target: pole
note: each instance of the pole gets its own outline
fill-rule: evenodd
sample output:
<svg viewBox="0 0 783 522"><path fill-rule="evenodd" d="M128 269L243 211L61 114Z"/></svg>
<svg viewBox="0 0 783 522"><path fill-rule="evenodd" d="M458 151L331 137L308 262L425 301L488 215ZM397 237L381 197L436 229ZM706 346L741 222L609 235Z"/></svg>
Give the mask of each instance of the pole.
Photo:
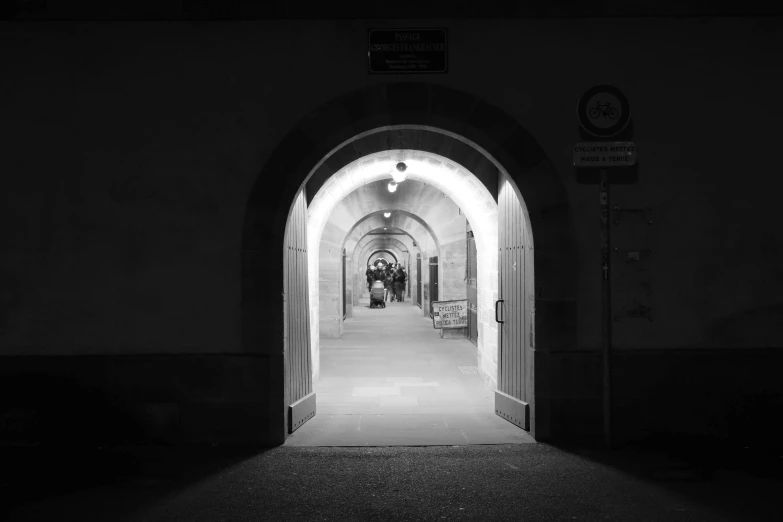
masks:
<svg viewBox="0 0 783 522"><path fill-rule="evenodd" d="M610 271L610 240L609 217L609 184L607 170L603 168L600 171L600 200L601 234L602 280L602 366L603 380L602 393L604 436L604 441L607 449L611 449L612 442L611 395L611 314Z"/></svg>

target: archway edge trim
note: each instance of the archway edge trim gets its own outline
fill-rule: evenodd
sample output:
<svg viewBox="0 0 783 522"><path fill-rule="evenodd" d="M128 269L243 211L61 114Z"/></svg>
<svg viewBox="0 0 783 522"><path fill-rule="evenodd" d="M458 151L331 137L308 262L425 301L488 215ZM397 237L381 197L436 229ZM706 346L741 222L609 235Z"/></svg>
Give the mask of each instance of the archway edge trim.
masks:
<svg viewBox="0 0 783 522"><path fill-rule="evenodd" d="M457 137L457 142L468 144L499 168L505 170L519 187L519 192L530 196L527 184L536 185L541 197L526 201L528 212L537 213L555 207L570 213L563 183L554 172L543 151L531 134L506 112L471 93L442 85L412 81L382 83L364 87L337 96L315 107L286 134L265 162L249 196L244 223L243 250L265 250L254 231L260 228L268 234L283 236L294 197L311 179L314 172L359 138L387 129L416 128ZM279 191L273 205L261 205L268 195L262 179L278 179ZM368 153L416 145L395 142L376 143ZM519 175L529 170L541 171L530 184ZM541 163L548 163L551 168L533 169ZM330 166L333 173L343 165Z"/></svg>

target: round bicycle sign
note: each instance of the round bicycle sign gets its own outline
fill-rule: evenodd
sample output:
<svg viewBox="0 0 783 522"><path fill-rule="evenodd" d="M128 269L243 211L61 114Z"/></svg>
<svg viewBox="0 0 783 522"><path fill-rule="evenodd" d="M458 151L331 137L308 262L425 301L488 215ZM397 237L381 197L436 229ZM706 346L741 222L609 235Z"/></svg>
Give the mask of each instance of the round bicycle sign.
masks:
<svg viewBox="0 0 783 522"><path fill-rule="evenodd" d="M623 130L627 125L630 119L630 107L627 99L620 90L612 86L600 85L588 89L580 98L577 107L577 114L580 124L586 132L597 137L609 137L614 136Z"/></svg>

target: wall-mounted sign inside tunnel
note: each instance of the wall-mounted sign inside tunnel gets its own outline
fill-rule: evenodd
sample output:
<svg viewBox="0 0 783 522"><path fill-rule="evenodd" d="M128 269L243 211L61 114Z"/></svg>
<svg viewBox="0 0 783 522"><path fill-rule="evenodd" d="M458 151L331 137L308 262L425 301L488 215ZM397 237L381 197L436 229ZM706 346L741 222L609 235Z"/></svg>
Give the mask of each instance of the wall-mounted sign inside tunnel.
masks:
<svg viewBox="0 0 783 522"><path fill-rule="evenodd" d="M468 326L468 305L467 300L454 300L452 301L436 301L432 302L433 318L433 325L435 329L450 328L462 328Z"/></svg>
<svg viewBox="0 0 783 522"><path fill-rule="evenodd" d="M447 73L447 29L370 29L368 55L370 73Z"/></svg>
<svg viewBox="0 0 783 522"><path fill-rule="evenodd" d="M630 105L624 94L617 88L607 85L599 85L587 90L578 101L577 114L580 124L585 131L596 137L609 137L617 135L626 127L630 119Z"/></svg>
<svg viewBox="0 0 783 522"><path fill-rule="evenodd" d="M576 142L573 146L573 165L577 167L631 166L635 164L636 160L636 148L633 142L608 142Z"/></svg>

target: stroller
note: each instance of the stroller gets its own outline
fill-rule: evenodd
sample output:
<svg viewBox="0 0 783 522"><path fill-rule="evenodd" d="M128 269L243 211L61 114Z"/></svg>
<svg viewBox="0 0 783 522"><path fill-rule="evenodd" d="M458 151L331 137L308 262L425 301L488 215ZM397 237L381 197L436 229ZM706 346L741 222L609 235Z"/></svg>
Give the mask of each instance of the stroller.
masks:
<svg viewBox="0 0 783 522"><path fill-rule="evenodd" d="M370 308L373 308L378 305L385 309L384 294L384 290L385 290L383 281L375 281L372 285L370 293Z"/></svg>

